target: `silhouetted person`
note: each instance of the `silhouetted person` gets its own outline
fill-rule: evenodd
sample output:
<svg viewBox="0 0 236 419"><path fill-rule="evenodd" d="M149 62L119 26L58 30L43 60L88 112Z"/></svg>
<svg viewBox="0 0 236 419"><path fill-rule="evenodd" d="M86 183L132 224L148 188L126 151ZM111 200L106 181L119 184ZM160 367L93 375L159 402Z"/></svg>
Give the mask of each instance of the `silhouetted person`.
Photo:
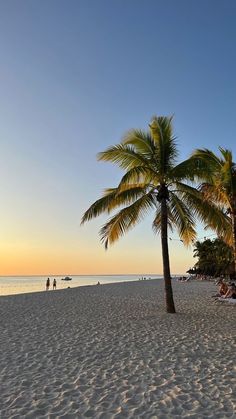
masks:
<svg viewBox="0 0 236 419"><path fill-rule="evenodd" d="M53 284L53 290L56 290L56 287L57 283L55 278L54 277Z"/></svg>
<svg viewBox="0 0 236 419"><path fill-rule="evenodd" d="M46 285L46 291L48 291L50 287L50 280L51 279L47 278Z"/></svg>

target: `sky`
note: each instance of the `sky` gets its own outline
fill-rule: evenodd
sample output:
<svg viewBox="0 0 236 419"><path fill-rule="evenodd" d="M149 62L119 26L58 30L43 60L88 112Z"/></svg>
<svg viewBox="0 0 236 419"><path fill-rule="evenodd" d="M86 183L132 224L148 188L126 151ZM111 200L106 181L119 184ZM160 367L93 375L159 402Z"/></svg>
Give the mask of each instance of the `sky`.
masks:
<svg viewBox="0 0 236 419"><path fill-rule="evenodd" d="M236 28L236 2L232 0L40 0L0 0L0 270L0 275L67 274L123 274L162 273L160 237L152 233L152 214L106 252L99 240L99 229L107 219L104 215L81 227L80 222L84 211L99 197L105 188L116 186L122 174L120 170L111 164L97 161L96 154L111 145L119 143L124 133L131 128L147 129L152 115L174 115L173 125L178 144L180 160L187 158L194 149L206 147L217 153L218 145L231 149L235 157L236 107L236 54L235 50ZM183 273L195 263L192 248L186 249L178 239L177 233L173 233L169 242L172 273ZM209 235L199 225L198 238Z"/></svg>

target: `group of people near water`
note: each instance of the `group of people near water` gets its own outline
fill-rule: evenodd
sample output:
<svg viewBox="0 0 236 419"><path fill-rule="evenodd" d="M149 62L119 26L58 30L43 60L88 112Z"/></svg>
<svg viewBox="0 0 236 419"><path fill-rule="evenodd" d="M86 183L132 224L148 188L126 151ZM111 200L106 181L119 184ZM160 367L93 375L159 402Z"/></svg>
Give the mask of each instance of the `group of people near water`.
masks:
<svg viewBox="0 0 236 419"><path fill-rule="evenodd" d="M46 290L47 292L50 288L50 278L47 278L46 283ZM56 290L57 283L55 278L54 277L53 284L53 290Z"/></svg>
<svg viewBox="0 0 236 419"><path fill-rule="evenodd" d="M236 284L234 283L233 282L228 284L223 281L223 279L220 279L218 283L219 289L219 294L216 296L223 298L229 298L236 299Z"/></svg>

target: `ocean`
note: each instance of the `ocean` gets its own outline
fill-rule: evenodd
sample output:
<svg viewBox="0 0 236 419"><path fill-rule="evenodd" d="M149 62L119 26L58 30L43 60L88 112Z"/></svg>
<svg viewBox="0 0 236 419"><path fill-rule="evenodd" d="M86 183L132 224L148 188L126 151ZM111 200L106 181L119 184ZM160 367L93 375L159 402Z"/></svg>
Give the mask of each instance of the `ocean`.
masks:
<svg viewBox="0 0 236 419"><path fill-rule="evenodd" d="M140 275L73 275L69 277L73 279L70 281L62 281L63 276L5 276L0 276L0 296L9 295L28 293L35 292L40 292L45 291L46 285L46 281L48 277L50 278L50 286L49 291L52 290L52 285L54 277L57 282L57 289L64 289L69 287L71 288L81 286L91 285L95 285L99 282L101 285L103 284L121 282L135 281L145 279L147 280L156 278L161 280L162 276L160 275L155 275L144 274Z"/></svg>

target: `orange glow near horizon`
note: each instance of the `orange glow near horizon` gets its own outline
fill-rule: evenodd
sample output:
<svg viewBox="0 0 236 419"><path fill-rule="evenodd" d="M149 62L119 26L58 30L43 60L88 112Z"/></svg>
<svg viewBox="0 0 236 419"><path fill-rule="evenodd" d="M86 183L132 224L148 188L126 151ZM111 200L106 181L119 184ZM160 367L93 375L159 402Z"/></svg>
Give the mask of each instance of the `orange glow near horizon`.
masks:
<svg viewBox="0 0 236 419"><path fill-rule="evenodd" d="M151 249L142 249L138 250L134 248L126 249L123 251L121 246L116 248L114 247L106 252L102 247L94 248L82 248L72 247L64 248L50 246L34 247L27 245L9 246L0 246L1 261L0 276L29 275L50 275L72 274L76 275L117 274L140 274L144 273L155 274L162 274L162 263L161 252L155 248ZM170 253L171 270L173 274L178 273L183 273L193 264L191 255L185 252L177 252L174 258Z"/></svg>
<svg viewBox="0 0 236 419"><path fill-rule="evenodd" d="M148 223L143 223L123 237L106 251L100 242L98 232L100 225L100 220L95 224L88 224L82 228L75 226L75 222L69 218L62 222L58 222L54 225L55 219L51 218L47 223L39 223L39 219L35 218L30 225L28 218L19 223L5 222L0 238L0 276L33 275L79 275L134 274L140 275L145 274L162 274L162 257L160 237L151 234ZM169 241L169 247L171 274L185 273L194 263L192 249L186 249L180 241Z"/></svg>

